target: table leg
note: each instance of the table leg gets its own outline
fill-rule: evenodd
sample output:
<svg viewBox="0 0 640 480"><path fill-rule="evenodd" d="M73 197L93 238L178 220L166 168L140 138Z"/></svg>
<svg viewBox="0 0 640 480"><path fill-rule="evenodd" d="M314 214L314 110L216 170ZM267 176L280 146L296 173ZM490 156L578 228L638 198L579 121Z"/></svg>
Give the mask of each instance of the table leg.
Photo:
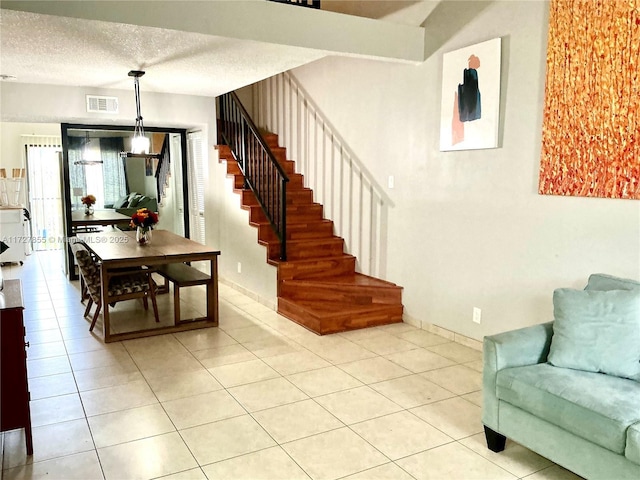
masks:
<svg viewBox="0 0 640 480"><path fill-rule="evenodd" d="M180 308L180 301L179 290L180 288L177 281L173 283L174 295L174 325L178 325L180 322L180 315L181 317Z"/></svg>
<svg viewBox="0 0 640 480"><path fill-rule="evenodd" d="M213 321L216 326L218 325L218 294L217 261L217 256L213 256L210 262L210 279L206 286L207 304L207 318Z"/></svg>
<svg viewBox="0 0 640 480"><path fill-rule="evenodd" d="M101 297L103 321L103 326L104 342L107 343L111 341L110 327L109 312L109 306L107 302L108 290L108 285L107 268L101 263Z"/></svg>

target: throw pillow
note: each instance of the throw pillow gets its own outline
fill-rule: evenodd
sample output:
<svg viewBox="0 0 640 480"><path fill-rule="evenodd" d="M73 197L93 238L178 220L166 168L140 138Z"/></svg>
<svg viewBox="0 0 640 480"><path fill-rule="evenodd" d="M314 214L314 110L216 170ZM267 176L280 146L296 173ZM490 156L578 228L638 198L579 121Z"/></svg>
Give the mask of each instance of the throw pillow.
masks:
<svg viewBox="0 0 640 480"><path fill-rule="evenodd" d="M120 198L113 204L113 208L116 209L125 207L125 206L128 202L128 196L124 196Z"/></svg>
<svg viewBox="0 0 640 480"><path fill-rule="evenodd" d="M604 274L592 274L589 278L585 290L625 290L640 289L640 283L634 280L622 278Z"/></svg>
<svg viewBox="0 0 640 480"><path fill-rule="evenodd" d="M142 195L135 195L129 202L128 207L130 208L137 207L142 197Z"/></svg>
<svg viewBox="0 0 640 480"><path fill-rule="evenodd" d="M555 321L553 327L553 334L548 361L555 366L608 374L640 381L640 289L632 290L611 290L607 291L589 290L558 289L554 293L553 300Z"/></svg>

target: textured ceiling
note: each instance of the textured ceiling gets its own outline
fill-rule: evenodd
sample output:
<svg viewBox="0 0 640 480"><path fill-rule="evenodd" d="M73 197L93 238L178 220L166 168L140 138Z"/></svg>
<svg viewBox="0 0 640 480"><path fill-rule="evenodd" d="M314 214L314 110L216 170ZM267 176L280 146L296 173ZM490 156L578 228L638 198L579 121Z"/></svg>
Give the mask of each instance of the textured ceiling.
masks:
<svg viewBox="0 0 640 480"><path fill-rule="evenodd" d="M149 91L210 96L215 96L323 57L325 52L317 50L157 28L30 13L3 9L0 18L0 74L16 76L19 83L29 83L123 89L132 89L132 79L127 75L130 70L146 70L147 74L140 80L141 90Z"/></svg>
<svg viewBox="0 0 640 480"><path fill-rule="evenodd" d="M131 89L133 81L127 74L130 70L145 70L146 74L140 81L141 91L148 91L208 96L216 96L332 54L351 54L346 52L321 50L325 45L312 48L287 45L285 40L278 43L243 39L215 35L162 28L109 21L93 10L88 1L81 17L90 13L101 19L75 18L42 7L9 9L20 2L4 2L6 8L0 9L0 74L17 77L12 82L117 89ZM420 25L441 0L324 0L325 8L337 12L407 25ZM74 4L75 12L82 11L82 3ZM26 7L47 2L21 3ZM285 11L295 11L300 7L285 7ZM326 32L338 37L345 32ZM74 2L60 2L57 6ZM42 8L45 13L35 13ZM294 32L298 25L291 25Z"/></svg>

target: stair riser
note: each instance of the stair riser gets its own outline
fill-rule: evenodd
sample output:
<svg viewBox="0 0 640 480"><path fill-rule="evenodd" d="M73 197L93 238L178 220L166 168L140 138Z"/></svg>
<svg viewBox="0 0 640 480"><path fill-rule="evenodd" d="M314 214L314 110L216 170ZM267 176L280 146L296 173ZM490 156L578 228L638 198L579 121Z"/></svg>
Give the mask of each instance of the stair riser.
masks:
<svg viewBox="0 0 640 480"><path fill-rule="evenodd" d="M299 189L305 188L304 187L304 177L300 174L294 173L296 174L292 174L288 175L289 179L288 188Z"/></svg>
<svg viewBox="0 0 640 480"><path fill-rule="evenodd" d="M219 161L223 161L224 160L228 161L233 159L233 156L230 149L227 145L218 145L217 144L216 149L218 151Z"/></svg>
<svg viewBox="0 0 640 480"><path fill-rule="evenodd" d="M296 304L287 302L285 299L278 298L278 305L277 310L279 314L284 316L290 320L312 331L317 334L322 335L322 323L319 318L312 315L307 314L303 309L299 308Z"/></svg>
<svg viewBox="0 0 640 480"><path fill-rule="evenodd" d="M363 328L403 322L402 321L403 306L381 308L374 312L367 312L357 316L349 314L338 314L334 317L328 318L320 318L311 314L301 307L282 298L278 298L278 312L293 321L321 335L347 331Z"/></svg>
<svg viewBox="0 0 640 480"><path fill-rule="evenodd" d="M270 145L268 144L269 147L274 155L275 158L280 162L287 162L287 155L286 148L277 146Z"/></svg>
<svg viewBox="0 0 640 480"><path fill-rule="evenodd" d="M292 223L301 223L319 221L323 219L322 207L318 208L315 206L310 206L304 211L301 209L293 209L290 207L287 208L287 224ZM250 209L250 222L255 224L258 223L263 223L267 222L267 218L261 207L254 205L254 206L245 207Z"/></svg>
<svg viewBox="0 0 640 480"><path fill-rule="evenodd" d="M287 228L287 240L301 240L315 238L325 238L333 236L333 224L329 222L320 222L288 223ZM258 227L258 240L261 242L270 242L278 240L273 228L268 224L260 224Z"/></svg>
<svg viewBox="0 0 640 480"><path fill-rule="evenodd" d="M356 305L371 305L373 302L370 296L358 294L350 294L345 292L333 291L328 292L319 290L311 291L308 289L301 289L291 286L287 286L285 282L280 289L280 297L292 301L304 301L308 300L315 301L322 301L342 303L350 303Z"/></svg>
<svg viewBox="0 0 640 480"><path fill-rule="evenodd" d="M380 304L399 305L402 301L402 289L387 287L378 288L372 287L341 285L325 285L319 284L303 285L299 285L294 282L291 283L284 281L280 288L280 296L289 299L307 301L307 300L316 301L334 301L338 302L351 301L357 304ZM340 300L343 298L352 300Z"/></svg>
<svg viewBox="0 0 640 480"><path fill-rule="evenodd" d="M284 280L291 279L306 279L329 276L349 275L355 273L355 257L347 256L331 259L318 259L318 261L300 262L286 262L279 265L278 274L278 280L280 286Z"/></svg>
<svg viewBox="0 0 640 480"><path fill-rule="evenodd" d="M278 148L279 146L279 139L277 134L271 133L267 133L263 135L263 137L265 141L270 148Z"/></svg>
<svg viewBox="0 0 640 480"><path fill-rule="evenodd" d="M287 257L288 261L301 260L340 256L343 252L343 243L342 239L335 241L329 239L324 243L319 241L312 244L296 245L295 242L287 243ZM267 245L268 254L268 258L279 258L280 252L280 243L271 243Z"/></svg>
<svg viewBox="0 0 640 480"><path fill-rule="evenodd" d="M308 189L294 190L296 189L287 188L287 204L296 204L294 205L303 204L301 205L313 203L313 191Z"/></svg>
<svg viewBox="0 0 640 480"><path fill-rule="evenodd" d="M233 180L234 190L242 190L244 187L244 177L241 175L229 175L232 179Z"/></svg>
<svg viewBox="0 0 640 480"><path fill-rule="evenodd" d="M310 205L313 204L313 192L309 190L293 190L287 189L287 205L293 207ZM241 193L241 204L245 207L260 205L254 193L250 190L244 189Z"/></svg>
<svg viewBox="0 0 640 480"><path fill-rule="evenodd" d="M227 175L242 175L242 173L236 161L232 160L231 161L227 161L226 165Z"/></svg>
<svg viewBox="0 0 640 480"><path fill-rule="evenodd" d="M287 191L293 190L304 189L304 179L302 175L295 173L291 173L293 174L288 174L289 180L287 187ZM227 162L227 175L233 175L242 177L242 174L236 162L235 161ZM244 184L244 178L242 182Z"/></svg>

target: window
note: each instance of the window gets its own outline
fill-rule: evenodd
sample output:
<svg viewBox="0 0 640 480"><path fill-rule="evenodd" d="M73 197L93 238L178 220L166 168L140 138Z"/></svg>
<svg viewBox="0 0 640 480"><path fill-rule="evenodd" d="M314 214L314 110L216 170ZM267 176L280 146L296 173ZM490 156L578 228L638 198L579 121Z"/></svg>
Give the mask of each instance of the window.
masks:
<svg viewBox="0 0 640 480"><path fill-rule="evenodd" d="M64 232L62 222L61 200L60 161L61 144L60 137L36 137L24 136L23 141L25 146L27 170L28 190L28 208L30 212L30 236L38 241L32 242L32 248L36 250L43 250L60 249Z"/></svg>

